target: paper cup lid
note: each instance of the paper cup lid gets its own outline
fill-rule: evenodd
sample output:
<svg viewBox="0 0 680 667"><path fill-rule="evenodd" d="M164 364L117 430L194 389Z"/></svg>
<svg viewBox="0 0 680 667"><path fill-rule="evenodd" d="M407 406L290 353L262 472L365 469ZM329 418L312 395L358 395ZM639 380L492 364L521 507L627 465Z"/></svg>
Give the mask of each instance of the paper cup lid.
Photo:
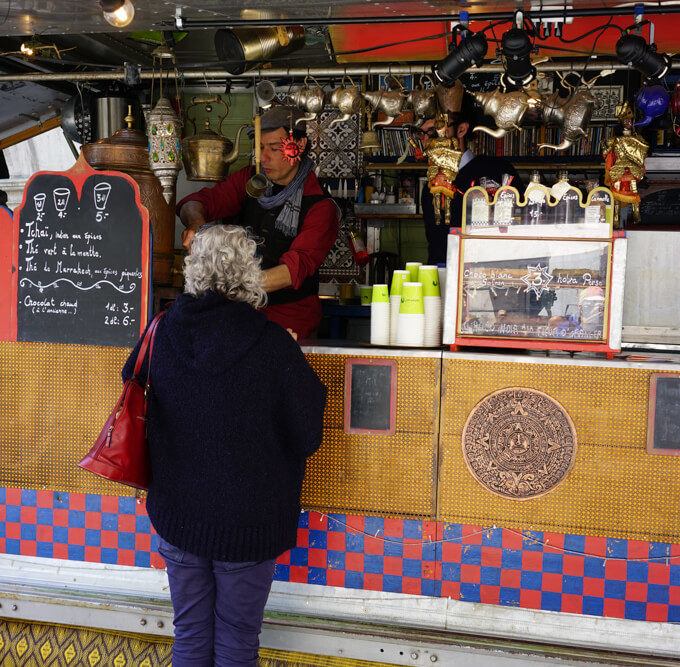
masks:
<svg viewBox="0 0 680 667"><path fill-rule="evenodd" d="M405 314L424 314L423 291L422 284L417 282L404 282L402 285L402 291L399 312Z"/></svg>
<svg viewBox="0 0 680 667"><path fill-rule="evenodd" d="M385 284L374 284L372 291L372 303L381 302L385 302L389 303L389 297L388 286Z"/></svg>

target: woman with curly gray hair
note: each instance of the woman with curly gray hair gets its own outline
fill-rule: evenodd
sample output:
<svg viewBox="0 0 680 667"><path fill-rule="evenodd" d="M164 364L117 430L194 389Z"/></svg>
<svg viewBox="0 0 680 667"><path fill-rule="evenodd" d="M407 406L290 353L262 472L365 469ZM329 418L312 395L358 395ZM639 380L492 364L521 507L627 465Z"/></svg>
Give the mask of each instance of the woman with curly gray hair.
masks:
<svg viewBox="0 0 680 667"><path fill-rule="evenodd" d="M257 665L258 638L277 556L295 546L305 461L320 446L326 391L290 334L257 310L265 301L255 243L241 227L210 225L198 230L185 265L186 289L158 322L151 363L151 390L147 410L147 427L152 473L146 508L159 538L159 551L166 563L174 612L175 635L173 666ZM139 344L125 364L123 379L131 377Z"/></svg>

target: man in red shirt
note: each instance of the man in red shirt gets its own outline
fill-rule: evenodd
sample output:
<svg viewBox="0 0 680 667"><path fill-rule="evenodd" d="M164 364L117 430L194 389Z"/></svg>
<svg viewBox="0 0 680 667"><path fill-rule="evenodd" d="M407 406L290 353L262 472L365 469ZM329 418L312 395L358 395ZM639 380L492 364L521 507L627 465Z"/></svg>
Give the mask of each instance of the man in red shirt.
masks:
<svg viewBox="0 0 680 667"><path fill-rule="evenodd" d="M279 106L266 111L261 117L261 168L274 184L263 198L255 199L246 194L246 184L253 173L253 167L247 167L229 176L222 182L210 188L205 188L181 200L177 206L177 212L185 227L182 237L184 247L189 249L196 229L207 222L228 218L227 222L249 228L260 241L258 253L262 258L263 285L269 296L268 304L263 310L269 319L291 329L301 338L308 338L319 325L322 315L318 292L318 270L336 240L339 215L337 206L322 188L312 168L313 164L307 156L307 139L303 124L293 125L304 114L295 108ZM302 150L302 160L289 162L282 153L282 142L289 138L292 116L293 138Z"/></svg>

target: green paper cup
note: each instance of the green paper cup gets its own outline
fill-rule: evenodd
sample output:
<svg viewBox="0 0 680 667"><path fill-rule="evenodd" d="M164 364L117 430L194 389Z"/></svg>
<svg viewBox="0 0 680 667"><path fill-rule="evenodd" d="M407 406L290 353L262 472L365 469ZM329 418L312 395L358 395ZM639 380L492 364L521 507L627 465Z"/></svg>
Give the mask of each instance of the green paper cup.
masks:
<svg viewBox="0 0 680 667"><path fill-rule="evenodd" d="M424 314L423 287L420 282L403 282L402 289L399 314Z"/></svg>
<svg viewBox="0 0 680 667"><path fill-rule="evenodd" d="M369 286L361 285L360 288L360 301L362 306L370 306L372 299L372 286L368 285Z"/></svg>
<svg viewBox="0 0 680 667"><path fill-rule="evenodd" d="M393 296L397 296L401 295L402 286L403 282L410 280L410 272L406 270L396 270L393 272L390 293Z"/></svg>
<svg viewBox="0 0 680 667"><path fill-rule="evenodd" d="M388 286L385 284L375 284L372 288L372 303L384 302L389 303L389 297Z"/></svg>
<svg viewBox="0 0 680 667"><path fill-rule="evenodd" d="M411 282L418 282L418 273L419 267L423 264L420 262L407 262L405 266L406 270L408 270L410 274L410 278Z"/></svg>
<svg viewBox="0 0 680 667"><path fill-rule="evenodd" d="M418 280L423 286L423 297L437 297L441 296L438 271L438 267L435 265L424 265L419 267Z"/></svg>

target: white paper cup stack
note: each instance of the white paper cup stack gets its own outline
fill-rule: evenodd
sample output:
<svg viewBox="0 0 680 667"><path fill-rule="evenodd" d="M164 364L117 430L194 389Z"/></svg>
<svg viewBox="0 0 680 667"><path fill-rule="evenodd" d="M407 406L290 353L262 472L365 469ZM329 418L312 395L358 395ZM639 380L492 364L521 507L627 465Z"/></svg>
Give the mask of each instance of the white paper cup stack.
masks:
<svg viewBox="0 0 680 667"><path fill-rule="evenodd" d="M372 291L370 333L370 343L376 345L388 345L390 336L390 306L388 292L388 286L385 284L375 284Z"/></svg>
<svg viewBox="0 0 680 667"><path fill-rule="evenodd" d="M400 309L398 317L398 323L397 344L402 346L415 347L422 347L424 343L425 321L422 284L418 282L403 282Z"/></svg>
<svg viewBox="0 0 680 667"><path fill-rule="evenodd" d="M409 281L410 273L408 270L395 270L393 273L389 299L390 305L390 345L397 345L398 323L398 318L400 306L402 286L403 282Z"/></svg>
<svg viewBox="0 0 680 667"><path fill-rule="evenodd" d="M424 347L433 347L441 345L442 341L442 303L439 280L438 267L434 265L425 265L420 267L419 272L419 280L423 286L423 295L425 322L424 329Z"/></svg>

